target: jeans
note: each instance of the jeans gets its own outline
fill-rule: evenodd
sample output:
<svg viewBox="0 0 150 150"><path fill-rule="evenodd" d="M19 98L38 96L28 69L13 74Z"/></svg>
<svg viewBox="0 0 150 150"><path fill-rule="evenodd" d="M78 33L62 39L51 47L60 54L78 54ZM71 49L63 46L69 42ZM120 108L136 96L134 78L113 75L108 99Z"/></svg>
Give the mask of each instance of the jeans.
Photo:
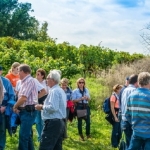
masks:
<svg viewBox="0 0 150 150"><path fill-rule="evenodd" d="M38 141L42 140L41 139L41 137L43 126L43 121L41 115L41 111L37 111L37 115L35 120L37 133L38 135Z"/></svg>
<svg viewBox="0 0 150 150"><path fill-rule="evenodd" d="M90 108L91 107L87 106L87 115L86 119L84 119L86 123L86 134L87 136L90 135ZM79 135L82 135L83 134L82 129L82 122L83 118L78 118L78 131ZM81 110L82 108L82 106L77 106L77 110Z"/></svg>
<svg viewBox="0 0 150 150"><path fill-rule="evenodd" d="M21 110L19 114L20 118L20 122L21 122L20 126L19 135L19 145L18 150L34 150L34 148L32 136L32 126L34 123L37 113L37 111L28 112L25 110Z"/></svg>
<svg viewBox="0 0 150 150"><path fill-rule="evenodd" d="M5 117L5 113L0 113L1 122L0 125L0 150L4 150L6 142L6 122L4 121L6 121Z"/></svg>
<svg viewBox="0 0 150 150"><path fill-rule="evenodd" d="M62 150L62 143L63 137L64 127L65 129L64 121L61 119L49 119L45 121L43 130L41 139L40 143L40 147L39 150Z"/></svg>
<svg viewBox="0 0 150 150"><path fill-rule="evenodd" d="M127 121L122 121L121 124L122 131L124 131L126 139L126 147L128 148L130 144L132 133L133 132L132 129L131 124Z"/></svg>
<svg viewBox="0 0 150 150"><path fill-rule="evenodd" d="M142 149L146 150L150 150L150 138L144 138L134 135L132 135L132 136L129 148L126 150L136 150L140 148L138 147L142 147L144 144L144 148Z"/></svg>
<svg viewBox="0 0 150 150"><path fill-rule="evenodd" d="M111 141L112 147L113 147L117 148L119 144L121 137L121 131L120 122L114 122L112 126L113 128L112 127Z"/></svg>

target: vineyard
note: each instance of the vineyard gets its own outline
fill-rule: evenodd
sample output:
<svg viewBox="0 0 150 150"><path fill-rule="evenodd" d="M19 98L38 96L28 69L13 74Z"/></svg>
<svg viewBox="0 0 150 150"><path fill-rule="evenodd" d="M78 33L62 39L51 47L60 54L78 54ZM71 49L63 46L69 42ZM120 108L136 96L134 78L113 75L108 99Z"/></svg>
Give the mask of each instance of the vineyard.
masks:
<svg viewBox="0 0 150 150"><path fill-rule="evenodd" d="M76 47L69 44L69 43L65 42L58 44L53 40L45 41L46 42L30 41L26 41L18 40L10 37L6 37L4 38L0 38L0 65L2 65L4 69L4 75L9 70L12 63L16 61L21 63L25 63L30 65L32 69L33 75L37 69L43 67L48 73L50 69L59 69L63 72L63 76L70 78L77 74L85 75L86 74L95 74L99 71L103 69L107 70L106 69L111 67L115 64L126 63L130 63L134 61L145 57L144 55L140 54L136 54L136 53L131 55L127 52L120 52L112 50L108 48L106 48L98 46L91 46L93 45L88 46L83 44L79 46L79 48Z"/></svg>

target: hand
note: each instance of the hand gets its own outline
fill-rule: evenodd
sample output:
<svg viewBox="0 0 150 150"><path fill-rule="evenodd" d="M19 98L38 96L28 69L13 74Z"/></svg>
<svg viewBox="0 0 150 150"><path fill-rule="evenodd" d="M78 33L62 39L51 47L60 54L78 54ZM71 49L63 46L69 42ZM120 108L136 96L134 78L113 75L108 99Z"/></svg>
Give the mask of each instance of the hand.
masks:
<svg viewBox="0 0 150 150"><path fill-rule="evenodd" d="M13 111L18 114L20 111L15 107L13 107Z"/></svg>
<svg viewBox="0 0 150 150"><path fill-rule="evenodd" d="M119 122L119 120L116 116L115 118L115 122Z"/></svg>
<svg viewBox="0 0 150 150"><path fill-rule="evenodd" d="M83 99L88 100L88 97L86 96L83 97L85 98Z"/></svg>
<svg viewBox="0 0 150 150"><path fill-rule="evenodd" d="M35 109L41 111L43 107L43 105L41 104L37 104L36 106L35 104Z"/></svg>
<svg viewBox="0 0 150 150"><path fill-rule="evenodd" d="M5 106L1 106L0 108L0 112L3 113L5 112L6 107Z"/></svg>

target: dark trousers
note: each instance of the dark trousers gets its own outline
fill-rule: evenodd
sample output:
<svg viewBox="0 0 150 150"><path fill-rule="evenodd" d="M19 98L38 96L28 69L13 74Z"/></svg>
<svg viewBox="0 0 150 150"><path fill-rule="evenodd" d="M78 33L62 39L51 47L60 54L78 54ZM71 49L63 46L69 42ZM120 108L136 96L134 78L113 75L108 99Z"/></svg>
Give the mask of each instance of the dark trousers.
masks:
<svg viewBox="0 0 150 150"><path fill-rule="evenodd" d="M41 139L40 146L39 150L62 150L62 145L63 135L65 124L64 126L64 121L61 119L49 119L44 122L44 126Z"/></svg>
<svg viewBox="0 0 150 150"><path fill-rule="evenodd" d="M127 149L129 147L131 139L132 133L133 133L131 125L128 121L123 121L121 122L122 126L121 124L122 128L122 130L124 130L125 135L126 139L126 143Z"/></svg>
<svg viewBox="0 0 150 150"><path fill-rule="evenodd" d="M112 126L112 130L111 141L112 147L116 147L114 148L118 147L121 137L121 131L120 122L114 122Z"/></svg>
<svg viewBox="0 0 150 150"><path fill-rule="evenodd" d="M87 117L85 118L84 119L86 123L86 134L87 136L90 135L90 107L88 106L86 107L87 111ZM79 135L82 135L83 134L82 129L82 122L83 118L78 118L78 131ZM82 106L77 106L77 109L80 110L82 109Z"/></svg>
<svg viewBox="0 0 150 150"><path fill-rule="evenodd" d="M1 119L0 122L0 150L4 150L6 141L6 121L5 123L6 119L5 113L2 113L2 115L0 111L0 119Z"/></svg>

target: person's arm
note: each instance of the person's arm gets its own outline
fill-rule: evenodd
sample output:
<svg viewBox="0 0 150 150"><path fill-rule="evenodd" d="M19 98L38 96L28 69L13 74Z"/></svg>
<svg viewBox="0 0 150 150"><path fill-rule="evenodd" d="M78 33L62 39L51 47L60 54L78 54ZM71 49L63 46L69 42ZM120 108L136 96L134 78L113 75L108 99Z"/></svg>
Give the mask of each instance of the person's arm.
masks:
<svg viewBox="0 0 150 150"><path fill-rule="evenodd" d="M39 104L35 105L35 109L38 110L42 110L47 112L52 113L58 110L59 108L59 99L60 101L59 95L59 91L55 90L53 91L51 91L48 95L46 99L46 101L45 105Z"/></svg>
<svg viewBox="0 0 150 150"><path fill-rule="evenodd" d="M43 88L38 94L38 98L40 98L47 94L46 90Z"/></svg>
<svg viewBox="0 0 150 150"><path fill-rule="evenodd" d="M1 112L2 114L5 110L8 103L12 104L12 100L15 104L15 99L14 101L15 95L14 90L9 80L8 79L4 79L4 80L3 84L6 91L5 91L4 95L7 100L5 100L6 102L3 101L1 108Z"/></svg>
<svg viewBox="0 0 150 150"><path fill-rule="evenodd" d="M13 111L16 113L18 113L18 107L22 105L23 103L24 105L24 103L27 99L27 97L25 96L21 96L17 101L13 108Z"/></svg>
<svg viewBox="0 0 150 150"><path fill-rule="evenodd" d="M76 90L75 89L72 93L72 101L75 103L77 103L85 99L83 98L85 97L80 96L82 97L78 97L77 94L78 91Z"/></svg>
<svg viewBox="0 0 150 150"><path fill-rule="evenodd" d="M119 122L119 120L116 115L115 109L115 105L116 99L115 101L116 98L113 94L110 99L110 101L111 111L115 120L115 122Z"/></svg>
<svg viewBox="0 0 150 150"><path fill-rule="evenodd" d="M130 96L127 101L128 101L127 104L127 108L125 112L125 116L128 122L131 124L131 112L133 112L129 109L130 105Z"/></svg>
<svg viewBox="0 0 150 150"><path fill-rule="evenodd" d="M43 85L35 78L34 79L34 80L38 89L38 98L40 98L47 94L47 93Z"/></svg>
<svg viewBox="0 0 150 150"><path fill-rule="evenodd" d="M84 97L84 100L90 101L90 95L88 89L86 87L85 91L86 89L86 93Z"/></svg>

